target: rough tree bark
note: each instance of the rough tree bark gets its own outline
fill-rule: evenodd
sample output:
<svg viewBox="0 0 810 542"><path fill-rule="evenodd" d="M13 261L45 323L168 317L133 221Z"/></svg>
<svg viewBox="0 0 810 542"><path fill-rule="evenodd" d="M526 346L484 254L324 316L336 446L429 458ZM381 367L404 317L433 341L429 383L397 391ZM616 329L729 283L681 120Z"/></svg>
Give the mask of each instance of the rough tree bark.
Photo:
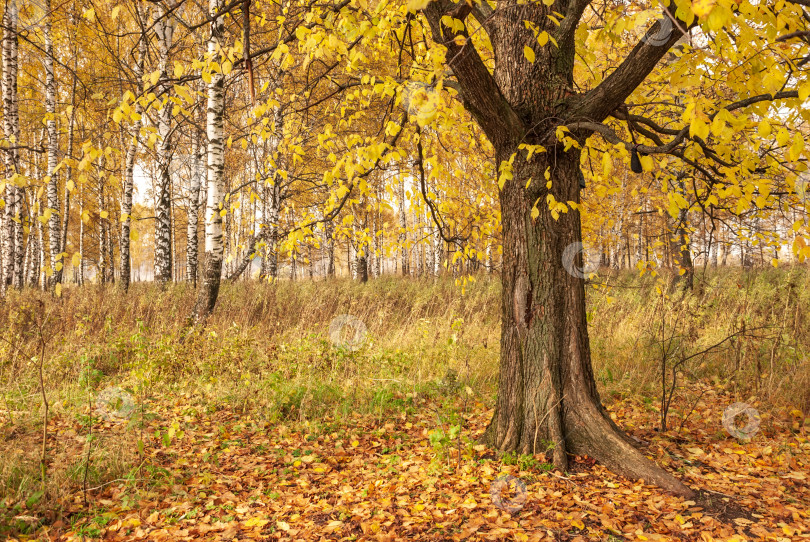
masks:
<svg viewBox="0 0 810 542"><path fill-rule="evenodd" d="M17 26L18 22L18 6L16 0L9 0L6 4L6 9L3 16L3 32L2 55L3 72L2 81L3 115L3 127L6 139L10 141L12 148L4 150L6 186L4 213L4 227L2 248L3 256L3 267L0 279L0 293L4 293L8 285L18 288L22 288L22 260L24 256L22 242L22 189L17 186L14 177L18 172L20 134L17 92L18 50Z"/></svg>
<svg viewBox="0 0 810 542"><path fill-rule="evenodd" d="M401 272L403 276L407 276L409 272L408 264L409 260L408 250L406 246L407 240L407 229L406 206L405 198L404 177L400 174L398 181L398 189L397 198L399 201L399 207L398 212L400 224L399 243L399 247L401 262Z"/></svg>
<svg viewBox="0 0 810 542"><path fill-rule="evenodd" d="M578 95L573 89L574 33L589 0L557 0L549 7L540 2L524 4L516 0L499 2L494 15L481 11L488 8L444 0L435 0L424 9L434 40L447 48L446 57L458 84L461 99L493 145L498 165L513 158L512 179L506 181L499 195L503 230L501 361L498 396L494 415L483 438L498 450L531 453L551 449L555 466L566 468L568 453L589 455L618 474L645 481L686 496L693 493L680 480L651 462L610 419L599 399L592 369L586 318L584 277L581 250L569 265L564 262L565 249L582 241L579 213L569 211L554 219L547 205L539 205L539 217L530 218L534 201L545 201L549 190L541 180L549 170L555 200L579 202L580 151L573 145L567 151L555 135L558 126L566 125L581 144L593 131L576 125L583 120L599 123L619 107L682 34L677 29L663 47L640 42L623 62L594 89ZM446 15L463 20L473 15L488 33L494 51L494 73L490 71L470 42L466 30L450 29ZM537 47L536 37L523 21L529 21L555 38L559 46ZM519 144L542 145L546 151L534 153L530 160ZM530 64L524 56L524 45L535 44L536 60ZM557 26L549 16L556 11L566 16Z"/></svg>
<svg viewBox="0 0 810 542"><path fill-rule="evenodd" d="M73 52L74 56L71 97L67 139L67 155L72 157L73 151L75 133L76 99L77 86L78 46L76 45ZM60 245L63 251L67 251L67 239L70 220L70 195L72 190L75 189L75 183L71 187L70 182L73 178L73 170L69 163L65 169L64 206L64 217L62 225ZM55 272L55 283L61 283L64 271L64 267ZM70 21L74 21L73 15Z"/></svg>
<svg viewBox="0 0 810 542"><path fill-rule="evenodd" d="M204 320L214 308L218 296L221 279L224 248L223 243L221 210L225 205L224 174L224 132L223 123L225 103L224 96L224 76L218 72L213 72L207 87L207 202L205 232L205 266L202 279L193 313L193 319L197 322ZM224 0L209 0L210 32L208 43L208 54L214 59L221 47L225 29L223 17L221 13Z"/></svg>
<svg viewBox="0 0 810 542"><path fill-rule="evenodd" d="M134 121L128 134L122 127L122 135L126 134L130 137L122 137L126 146L126 152L123 167L123 186L121 200L120 262L121 285L124 291L128 290L131 279L131 253L130 249L131 217L133 201L134 179L134 168L138 152L140 140L139 134L142 122L139 117L138 120ZM144 92L143 75L147 50L147 41L146 36L142 35L139 42L139 56L134 70L140 81L140 95ZM142 109L140 105L136 105L136 111L139 115Z"/></svg>
<svg viewBox="0 0 810 542"><path fill-rule="evenodd" d="M159 284L172 281L171 179L172 143L172 104L169 99L171 88L168 72L169 54L173 44L174 20L164 4L156 4L154 10L154 29L158 44L158 69L160 73L158 87L163 105L158 114L158 128L159 140L156 146L158 178L155 208L156 215L155 230L155 279Z"/></svg>
<svg viewBox="0 0 810 542"><path fill-rule="evenodd" d="M334 228L331 220L326 220L324 226L324 232L326 239L327 262L326 269L326 277L335 277L335 249Z"/></svg>
<svg viewBox="0 0 810 542"><path fill-rule="evenodd" d="M45 17L43 31L45 47L45 57L43 62L45 71L45 93L46 127L48 139L47 152L47 206L51 214L48 220L48 231L50 266L52 270L56 270L57 256L63 252L61 245L61 233L60 206L58 190L58 177L55 171L58 160L58 137L56 123L56 87L54 67L54 51L52 35L52 21L51 0L44 0ZM49 281L52 285L56 283L56 279L61 277L61 273L58 275L54 273Z"/></svg>
<svg viewBox="0 0 810 542"><path fill-rule="evenodd" d="M190 198L187 229L187 267L188 279L196 289L198 277L198 235L200 208L203 203L201 199L202 192L201 187L205 172L204 163L205 147L199 134L195 138L192 154L192 169L190 181Z"/></svg>

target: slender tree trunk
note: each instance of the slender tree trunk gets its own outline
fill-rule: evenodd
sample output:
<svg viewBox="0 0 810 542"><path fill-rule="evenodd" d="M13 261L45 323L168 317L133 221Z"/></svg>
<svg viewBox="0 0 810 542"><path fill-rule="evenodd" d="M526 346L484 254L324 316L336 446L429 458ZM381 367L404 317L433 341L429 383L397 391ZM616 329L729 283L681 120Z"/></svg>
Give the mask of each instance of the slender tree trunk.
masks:
<svg viewBox="0 0 810 542"><path fill-rule="evenodd" d="M63 252L67 252L67 241L70 216L70 198L71 192L75 187L75 183L71 184L73 179L72 172L72 168L69 164L65 169L65 177L66 181L64 195L64 217L61 232L61 236L60 247ZM74 49L74 61L70 111L69 115L67 153L69 157L72 157L74 141L75 127L75 122L77 78L77 53ZM56 272L54 280L57 283L61 283L64 271L64 267Z"/></svg>
<svg viewBox="0 0 810 542"><path fill-rule="evenodd" d="M400 224L399 245L401 264L401 272L403 276L407 276L409 272L408 263L407 232L406 205L405 199L404 178L400 174L398 181L398 189L399 211L398 210Z"/></svg>
<svg viewBox="0 0 810 542"><path fill-rule="evenodd" d="M134 183L134 168L138 150L138 130L141 122L136 122L133 127L131 140L128 145L124 163L123 186L121 204L121 225L120 254L121 282L124 292L128 290L131 278L131 257L130 250L131 228L131 219Z"/></svg>
<svg viewBox="0 0 810 542"><path fill-rule="evenodd" d="M174 21L163 5L159 4L154 9L155 22L154 27L158 43L158 54L159 88L161 92L162 107L158 113L158 131L159 137L156 149L158 168L158 180L155 206L156 216L155 245L155 280L161 284L172 281L173 275L172 257L171 198L172 125L172 103L169 98L171 89L168 72L169 53L173 43Z"/></svg>
<svg viewBox="0 0 810 542"><path fill-rule="evenodd" d="M20 133L17 91L18 45L17 29L18 17L18 9L17 0L8 0L3 18L3 32L2 61L3 67L2 85L3 105L3 125L5 136L13 147L3 152L7 179L4 212L3 259L4 267L0 281L0 293L4 293L9 284L19 289L22 285L21 274L22 262L17 260L23 256L22 248L22 190L16 185L19 162L19 151L17 147L20 143Z"/></svg>
<svg viewBox="0 0 810 542"><path fill-rule="evenodd" d="M37 288L40 283L40 274L44 260L44 246L43 223L36 218L41 205L39 199L36 194L27 219L29 227L36 227L36 235L30 232L28 238L28 255L29 260L26 267L26 281L30 288ZM43 283L43 288L48 286Z"/></svg>
<svg viewBox="0 0 810 542"><path fill-rule="evenodd" d="M325 221L325 230L327 254L327 264L326 275L329 277L335 277L335 249L334 228L331 220Z"/></svg>
<svg viewBox="0 0 810 542"><path fill-rule="evenodd" d="M187 269L188 279L196 289L198 276L198 245L199 211L202 204L201 197L201 187L205 171L203 160L205 153L205 149L198 134L195 140L192 155L192 169L190 183L190 198L187 229Z"/></svg>
<svg viewBox="0 0 810 542"><path fill-rule="evenodd" d="M268 233L266 241L265 256L266 262L266 273L275 281L278 277L278 251L279 233L280 211L280 192L278 184L275 182L269 187L270 193L268 204Z"/></svg>
<svg viewBox="0 0 810 542"><path fill-rule="evenodd" d="M107 268L108 264L107 257L107 230L105 226L106 219L100 214L104 212L105 203L104 192L105 192L103 172L101 167L99 167L99 183L97 195L97 204L99 215L97 223L97 230L99 242L98 249L98 282L105 285L108 277Z"/></svg>
<svg viewBox="0 0 810 542"><path fill-rule="evenodd" d="M107 265L108 270L107 283L112 284L115 282L115 257L114 259L115 241L116 236L114 233L113 222L114 218L108 218L105 223L105 227L107 240L107 248L108 254L107 258L108 266ZM112 197L108 195L106 202L108 208L112 209ZM111 209L109 213L113 212Z"/></svg>
<svg viewBox="0 0 810 542"><path fill-rule="evenodd" d="M80 181L79 198L79 214L80 218L79 225L79 243L80 263L78 273L78 284L83 286L85 277L84 274L84 236L85 223L84 214L84 191L85 193L84 183Z"/></svg>
<svg viewBox="0 0 810 542"><path fill-rule="evenodd" d="M123 182L121 201L121 214L120 255L121 282L124 292L128 291L131 279L131 235L133 194L134 186L134 168L138 153L140 138L139 134L142 123L140 119L134 121L129 132L129 140L124 142L127 150L124 161ZM142 35L139 42L139 56L135 71L142 79L147 51L147 41L146 36ZM135 110L140 116L142 107L136 104ZM143 93L143 82L139 88Z"/></svg>
<svg viewBox="0 0 810 542"><path fill-rule="evenodd" d="M225 106L224 93L224 76L218 72L214 72L208 85L207 122L207 201L205 243L205 267L202 284L199 290L193 316L197 322L204 320L214 309L218 295L221 279L223 255L222 222L220 207L224 208L225 201L224 184L224 133L223 123ZM212 18L208 43L208 53L214 58L222 46L225 27L221 12L224 0L209 0L209 14Z"/></svg>
<svg viewBox="0 0 810 542"><path fill-rule="evenodd" d="M50 266L53 271L56 267L57 257L62 251L60 244L60 234L61 224L57 174L55 170L58 160L58 137L56 123L56 86L54 68L54 52L52 34L52 21L51 0L44 0L45 16L43 30L45 49L44 67L45 71L45 103L46 119L45 123L48 137L47 166L47 205L50 215L48 222L48 230ZM49 282L55 284L56 274Z"/></svg>

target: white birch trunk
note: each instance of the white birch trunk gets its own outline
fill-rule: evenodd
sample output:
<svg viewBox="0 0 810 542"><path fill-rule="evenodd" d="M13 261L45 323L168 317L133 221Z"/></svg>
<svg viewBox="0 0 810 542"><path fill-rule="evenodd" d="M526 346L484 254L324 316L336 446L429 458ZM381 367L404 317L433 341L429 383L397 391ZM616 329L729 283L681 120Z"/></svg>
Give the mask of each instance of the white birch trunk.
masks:
<svg viewBox="0 0 810 542"><path fill-rule="evenodd" d="M158 45L158 70L160 74L157 91L162 101L162 107L158 114L157 124L159 137L156 149L158 168L158 178L155 207L156 215L155 244L155 280L159 283L165 283L172 280L171 197L172 105L169 99L171 88L168 76L169 55L173 40L174 21L165 5L159 4L154 8L154 28Z"/></svg>
<svg viewBox="0 0 810 542"><path fill-rule="evenodd" d="M2 251L4 267L0 279L0 291L4 292L9 283L16 288L22 288L22 269L23 259L21 210L22 206L22 190L16 186L14 176L18 173L19 153L17 147L20 143L20 136L17 91L18 49L17 27L18 19L18 11L17 0L8 0L3 18L2 62L3 66L2 88L3 102L3 126L6 138L13 147L4 153L6 173L6 189L4 213L5 214Z"/></svg>
<svg viewBox="0 0 810 542"><path fill-rule="evenodd" d="M131 279L131 258L130 249L131 219L134 184L134 168L137 157L140 140L139 134L142 122L139 117L131 126L124 163L123 180L123 188L121 202L120 260L121 278L124 291L128 290ZM147 50L146 36L142 35L139 44L139 57L134 71L142 80ZM141 105L136 105L135 110L140 115L142 111ZM143 90L143 82L140 83L141 93Z"/></svg>
<svg viewBox="0 0 810 542"><path fill-rule="evenodd" d="M196 137L192 154L192 169L190 183L190 202L188 215L187 236L187 278L196 288L198 277L198 235L200 208L204 203L201 198L202 192L201 188L203 179L205 175L204 159L205 153L205 146L200 137Z"/></svg>
<svg viewBox="0 0 810 542"><path fill-rule="evenodd" d="M407 227L406 208L404 184L404 178L400 175L398 187L399 210L400 230L399 239L401 263L401 272L403 276L408 276L408 250L406 246L407 240Z"/></svg>
<svg viewBox="0 0 810 542"><path fill-rule="evenodd" d="M221 278L223 256L222 217L220 212L224 207L224 134L223 123L225 103L224 98L224 76L220 73L212 73L208 84L207 115L206 125L208 142L207 149L207 201L205 239L205 270L194 313L194 319L199 322L208 316L216 305ZM221 48L225 29L223 17L219 13L223 5L223 0L209 0L209 13L212 18L208 43L208 54L213 61Z"/></svg>
<svg viewBox="0 0 810 542"><path fill-rule="evenodd" d="M61 226L58 189L58 179L55 170L58 160L58 137L55 118L56 114L56 87L54 67L54 52L52 34L52 23L51 0L44 0L45 19L43 29L45 48L44 68L45 72L45 93L46 127L48 140L47 149L47 206L51 214L48 220L48 230L50 265L52 270L56 269L57 255L62 252L61 242ZM56 273L49 282L55 283Z"/></svg>

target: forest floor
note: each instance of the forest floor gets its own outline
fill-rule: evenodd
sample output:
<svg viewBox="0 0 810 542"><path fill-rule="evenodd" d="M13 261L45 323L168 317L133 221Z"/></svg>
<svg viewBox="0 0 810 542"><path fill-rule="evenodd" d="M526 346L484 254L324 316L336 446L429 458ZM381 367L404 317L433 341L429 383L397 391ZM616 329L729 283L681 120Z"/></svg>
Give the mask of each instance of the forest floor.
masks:
<svg viewBox="0 0 810 542"><path fill-rule="evenodd" d="M554 471L543 456L500 456L474 442L492 413L468 389L446 390L449 400L415 394L391 399L402 407L383 412L278 424L225 405L206 404L192 393L145 401L140 411L126 411L130 421L113 419L91 428L97 438L120 442L119 453L136 457L140 466L121 479L69 494L58 517L37 517L19 509L7 534L13 540L253 540L704 540L810 540L810 420L794 409L765 410L754 438L738 441L723 428L722 413L733 400L705 383L698 403L674 405L673 428L663 436L653 429L659 412L648 402L629 398L609 405L611 415L639 441L648 455L702 492L697 502L676 497L649 486L617 477L585 457L576 457L567 473ZM50 421L51 446L69 454L72 444L81 450L87 428L71 419L56 417ZM39 434L16 435L16 445L36 449ZM508 475L520 479L493 493L493 481Z"/></svg>
<svg viewBox="0 0 810 542"><path fill-rule="evenodd" d="M127 292L104 286L69 287L59 297L29 290L0 305L0 539L25 540L607 540L810 540L810 317L810 268L800 266L749 273L728 269L701 275L691 295L669 295L662 280L630 274L611 276L588 287L589 330L595 378L605 406L650 457L700 492L691 502L616 476L585 457L571 458L569 472L554 471L544 455L499 455L475 442L491 417L499 373L500 291L497 280L482 275L463 289L450 277L436 281L383 277L363 285L345 280L267 284L251 281L224 285L216 310L205 327L190 332L179 325L190 312L196 292L184 283L161 289L138 283ZM756 434L742 440L723 428L723 412L741 402L760 411ZM357 337L332 331L349 320L366 330L360 348L338 346ZM41 474L43 393L48 399L46 472ZM660 431L662 392L673 393L666 431Z"/></svg>

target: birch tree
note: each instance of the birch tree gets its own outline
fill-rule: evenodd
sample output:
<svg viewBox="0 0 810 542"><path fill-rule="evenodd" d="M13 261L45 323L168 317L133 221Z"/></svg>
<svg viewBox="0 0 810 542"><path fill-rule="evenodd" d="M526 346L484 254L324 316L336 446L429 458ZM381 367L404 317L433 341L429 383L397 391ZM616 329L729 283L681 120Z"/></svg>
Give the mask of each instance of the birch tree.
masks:
<svg viewBox="0 0 810 542"><path fill-rule="evenodd" d="M3 32L2 55L3 72L2 79L3 111L3 125L7 147L4 151L4 161L6 173L6 188L4 214L3 261L2 279L0 285L3 292L9 284L16 288L22 288L23 260L24 255L23 246L22 207L23 190L19 187L19 157L20 135L18 101L17 93L18 49L17 27L18 23L18 9L17 0L9 0L6 4L6 9L3 16Z"/></svg>
<svg viewBox="0 0 810 542"><path fill-rule="evenodd" d="M173 0L170 4L157 3L154 8L154 27L158 48L158 87L161 96L162 104L157 114L157 121L159 138L156 147L158 166L158 178L155 205L156 216L155 235L155 280L163 284L172 280L172 263L171 194L172 185L171 172L171 165L173 148L172 141L172 103L170 99L171 88L168 71L170 51L172 47L175 27L174 17L170 10L177 8L176 4Z"/></svg>
<svg viewBox="0 0 810 542"><path fill-rule="evenodd" d="M203 68L204 77L207 81L207 113L206 122L207 144L207 200L205 234L205 267L193 315L194 320L199 322L205 319L214 308L218 296L221 279L224 250L222 228L222 217L225 212L224 163L225 150L223 121L225 105L224 92L224 76L220 71L214 72L210 71L210 62L216 61L222 50L225 30L224 20L222 12L223 0L209 0L210 32L207 51L209 65Z"/></svg>

